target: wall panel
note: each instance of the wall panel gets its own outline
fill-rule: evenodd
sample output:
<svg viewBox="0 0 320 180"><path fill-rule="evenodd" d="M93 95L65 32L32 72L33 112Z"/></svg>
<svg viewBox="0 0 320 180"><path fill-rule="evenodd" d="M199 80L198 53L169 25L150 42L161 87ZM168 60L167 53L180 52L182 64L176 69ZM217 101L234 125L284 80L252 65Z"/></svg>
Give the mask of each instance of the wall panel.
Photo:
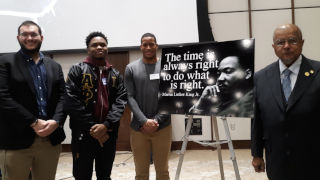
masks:
<svg viewBox="0 0 320 180"><path fill-rule="evenodd" d="M209 16L210 20L210 24L211 24L214 37L216 41L225 41L243 39L249 38L248 13L246 12L239 12L235 13L230 13L212 14Z"/></svg>
<svg viewBox="0 0 320 180"><path fill-rule="evenodd" d="M294 0L295 6L296 7L305 7L316 6L320 6L320 1L318 0Z"/></svg>
<svg viewBox="0 0 320 180"><path fill-rule="evenodd" d="M264 67L273 62L277 59L276 55L274 53L272 46L273 41L272 38L273 36L273 32L276 27L281 24L291 23L291 11L289 10L275 10L273 11L261 11L253 12L252 15L252 26L253 36L255 39L255 69L256 71L263 68Z"/></svg>
<svg viewBox="0 0 320 180"><path fill-rule="evenodd" d="M247 11L248 9L248 0L208 0L208 12L211 13L219 12L236 11Z"/></svg>
<svg viewBox="0 0 320 180"><path fill-rule="evenodd" d="M291 8L291 0L251 0L252 10L261 10L272 9L287 8Z"/></svg>
<svg viewBox="0 0 320 180"><path fill-rule="evenodd" d="M295 11L296 17L296 24L300 27L303 34L303 37L305 41L304 43L303 50L303 54L307 57L318 60L320 60L319 41L320 43L320 25L319 21L320 17L320 8L306 8L304 9L298 9Z"/></svg>

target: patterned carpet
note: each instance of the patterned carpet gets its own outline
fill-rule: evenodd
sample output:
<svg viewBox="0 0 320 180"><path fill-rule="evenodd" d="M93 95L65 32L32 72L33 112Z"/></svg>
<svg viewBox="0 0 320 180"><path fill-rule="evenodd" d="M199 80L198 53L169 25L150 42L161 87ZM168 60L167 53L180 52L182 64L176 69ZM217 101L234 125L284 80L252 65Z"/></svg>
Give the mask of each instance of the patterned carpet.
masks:
<svg viewBox="0 0 320 180"><path fill-rule="evenodd" d="M219 166L219 162L217 159L217 151L205 150L188 150L185 155L180 175L180 180L204 180L221 179L220 171ZM135 175L133 159L131 152L117 152L112 173L112 180L133 180ZM255 173L251 165L251 158L249 150L236 150L236 157L241 179L244 180L267 180L266 173ZM56 180L73 180L72 173L72 158L70 153L62 153L59 162L57 173ZM224 175L226 180L236 180L235 174L232 162L230 159L229 150L222 150L223 160ZM175 176L179 159L179 156L176 150L170 154L169 169L170 167L170 178L175 180ZM152 164L150 167L150 180L155 180L155 174L154 167ZM95 180L95 173L92 179Z"/></svg>

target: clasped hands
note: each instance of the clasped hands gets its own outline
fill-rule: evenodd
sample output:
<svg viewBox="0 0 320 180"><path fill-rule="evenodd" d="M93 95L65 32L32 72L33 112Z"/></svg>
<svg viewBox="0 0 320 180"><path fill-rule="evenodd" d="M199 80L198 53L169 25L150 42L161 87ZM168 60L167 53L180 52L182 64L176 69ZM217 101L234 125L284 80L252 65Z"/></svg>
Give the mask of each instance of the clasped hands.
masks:
<svg viewBox="0 0 320 180"><path fill-rule="evenodd" d="M37 135L41 137L46 137L52 133L52 132L56 130L56 129L59 125L58 124L55 120L46 120L38 119L36 123L34 123L34 125L32 127Z"/></svg>
<svg viewBox="0 0 320 180"><path fill-rule="evenodd" d="M103 124L96 124L92 126L90 130L90 135L97 140L98 140L99 143L102 148L103 146L103 145L109 138L109 136L107 132L111 132L112 131L111 129L107 129L107 127Z"/></svg>
<svg viewBox="0 0 320 180"><path fill-rule="evenodd" d="M143 127L140 128L140 130L142 133L146 133L148 134L156 132L159 126L158 122L156 120L152 119L147 119L147 120L143 126Z"/></svg>

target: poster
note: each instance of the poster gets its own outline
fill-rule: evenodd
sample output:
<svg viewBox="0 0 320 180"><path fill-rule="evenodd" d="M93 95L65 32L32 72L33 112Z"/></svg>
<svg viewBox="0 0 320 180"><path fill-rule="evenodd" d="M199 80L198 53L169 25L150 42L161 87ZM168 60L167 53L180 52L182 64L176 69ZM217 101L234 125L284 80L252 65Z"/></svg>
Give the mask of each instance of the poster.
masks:
<svg viewBox="0 0 320 180"><path fill-rule="evenodd" d="M159 96L159 112L165 114L182 114L209 115L233 117L253 117L253 85L254 63L254 39L246 39L242 40L194 44L178 47L162 48L161 66Z"/></svg>

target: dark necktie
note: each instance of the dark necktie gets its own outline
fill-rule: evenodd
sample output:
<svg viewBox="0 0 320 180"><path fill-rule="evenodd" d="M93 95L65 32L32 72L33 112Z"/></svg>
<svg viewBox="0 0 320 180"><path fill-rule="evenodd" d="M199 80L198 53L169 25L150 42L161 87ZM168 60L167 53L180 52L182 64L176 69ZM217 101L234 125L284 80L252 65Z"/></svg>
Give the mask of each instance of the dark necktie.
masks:
<svg viewBox="0 0 320 180"><path fill-rule="evenodd" d="M286 100L287 102L291 93L291 83L290 76L291 72L288 68L283 71L282 86L283 90Z"/></svg>

